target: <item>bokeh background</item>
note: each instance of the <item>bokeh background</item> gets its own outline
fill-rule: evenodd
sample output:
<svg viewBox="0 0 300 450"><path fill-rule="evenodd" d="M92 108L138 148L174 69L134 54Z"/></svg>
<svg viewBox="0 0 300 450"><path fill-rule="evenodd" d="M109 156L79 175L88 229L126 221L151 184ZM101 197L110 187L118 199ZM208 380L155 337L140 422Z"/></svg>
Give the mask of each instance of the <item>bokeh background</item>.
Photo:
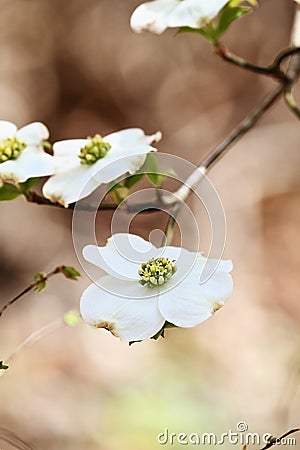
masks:
<svg viewBox="0 0 300 450"><path fill-rule="evenodd" d="M171 432L220 433L236 429L237 422L246 421L250 431L278 435L300 424L299 407L300 233L300 127L283 104L278 104L260 121L259 125L237 144L209 174L221 198L226 213L228 229L224 257L234 260L235 293L224 309L201 326L187 330L169 330L165 340L143 342L129 347L103 330L96 330L82 324L74 328L61 327L31 347L18 352L11 363L11 368L0 378L0 446L2 450L17 448L1 440L5 429L15 433L38 450L152 450L161 448L156 436L166 428ZM0 118L22 125L37 120L45 122L51 131L51 141L111 132L125 127L140 126L148 133L162 130L164 137L158 148L164 152L178 155L195 164L245 116L274 85L272 81L228 65L216 57L207 43L196 35L176 35L172 29L159 37L151 34L136 35L129 28L129 17L139 0L0 0ZM26 286L37 271L49 271L59 264L70 264L81 270L73 248L71 232L72 211L31 204L19 200L0 204L0 292L2 304ZM58 277L52 280L44 293L29 295L3 315L0 326L0 355L5 361L30 334L58 320L70 309L78 309L81 293L90 282L87 276L75 283ZM261 0L259 8L233 26L224 39L231 50L259 64L269 64L279 51L288 47L295 2L287 0ZM158 213L136 219L133 231L147 238L152 229L161 227L165 217ZM111 213L105 212L98 218L97 227L100 242L104 243L110 232ZM202 231L203 213L192 198L190 203ZM207 245L204 225L203 249ZM165 448L181 448L178 443Z"/></svg>

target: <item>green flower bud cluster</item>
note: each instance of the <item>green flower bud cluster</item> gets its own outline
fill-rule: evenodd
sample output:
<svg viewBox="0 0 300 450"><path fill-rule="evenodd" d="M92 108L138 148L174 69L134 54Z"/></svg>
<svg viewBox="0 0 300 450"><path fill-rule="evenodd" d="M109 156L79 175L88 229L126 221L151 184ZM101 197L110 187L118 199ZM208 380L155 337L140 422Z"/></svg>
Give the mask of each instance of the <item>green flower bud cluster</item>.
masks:
<svg viewBox="0 0 300 450"><path fill-rule="evenodd" d="M80 150L79 157L81 161L81 164L86 165L91 165L95 163L100 159L106 156L106 155L111 148L111 145L103 140L99 134L96 134L93 138L89 138L90 142Z"/></svg>
<svg viewBox="0 0 300 450"><path fill-rule="evenodd" d="M9 160L15 160L19 157L22 152L26 147L26 144L15 137L11 138L7 138L1 141L0 142L0 164L5 162Z"/></svg>
<svg viewBox="0 0 300 450"><path fill-rule="evenodd" d="M175 260L170 261L168 258L152 258L147 262L142 264L141 268L138 272L141 277L140 284L147 287L151 288L163 285L163 284L167 283L176 272L177 268L175 265Z"/></svg>

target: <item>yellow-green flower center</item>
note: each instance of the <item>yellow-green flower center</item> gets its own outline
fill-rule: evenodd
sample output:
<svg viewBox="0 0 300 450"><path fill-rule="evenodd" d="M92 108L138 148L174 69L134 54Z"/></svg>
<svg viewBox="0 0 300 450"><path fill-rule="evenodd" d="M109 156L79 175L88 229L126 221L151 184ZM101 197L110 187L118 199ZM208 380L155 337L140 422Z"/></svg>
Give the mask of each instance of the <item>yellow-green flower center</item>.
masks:
<svg viewBox="0 0 300 450"><path fill-rule="evenodd" d="M11 138L7 138L0 141L0 164L5 162L9 160L15 160L21 155L22 151L26 148L26 144L15 137Z"/></svg>
<svg viewBox="0 0 300 450"><path fill-rule="evenodd" d="M108 152L111 148L111 145L103 140L99 134L96 134L93 138L89 138L89 143L85 146L81 148L79 156L82 165L91 165L95 163L100 159L104 158Z"/></svg>
<svg viewBox="0 0 300 450"><path fill-rule="evenodd" d="M138 272L141 277L139 281L140 285L146 286L150 288L161 286L169 281L174 274L178 270L175 264L175 260L170 261L168 258L153 258L141 265L141 268Z"/></svg>

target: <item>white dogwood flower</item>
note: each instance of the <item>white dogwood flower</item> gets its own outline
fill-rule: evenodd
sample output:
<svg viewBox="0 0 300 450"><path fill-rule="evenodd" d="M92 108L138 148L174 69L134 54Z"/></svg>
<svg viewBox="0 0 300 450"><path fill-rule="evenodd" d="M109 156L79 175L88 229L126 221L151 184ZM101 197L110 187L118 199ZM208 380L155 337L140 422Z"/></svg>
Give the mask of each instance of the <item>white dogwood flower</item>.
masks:
<svg viewBox="0 0 300 450"><path fill-rule="evenodd" d="M86 289L82 296L80 306L82 318L85 322L98 328L106 328L114 335L127 342L141 340L153 337L163 326L166 321L179 327L191 327L196 326L210 317L223 306L225 301L231 296L233 289L232 278L230 274L232 267L231 261L208 259L199 253L190 252L182 248L169 246L162 248L156 248L149 242L136 235L124 233L118 233L108 239L106 246L100 247L93 245L86 246L83 251L85 259L108 273ZM208 274L207 280L200 281L203 273Z"/></svg>
<svg viewBox="0 0 300 450"><path fill-rule="evenodd" d="M49 138L49 132L45 125L39 122L29 124L18 130L15 124L7 121L0 121L0 185L6 180L11 180L15 182L24 182L30 178L51 175L54 173L54 164L53 157L45 153L41 143Z"/></svg>
<svg viewBox="0 0 300 450"><path fill-rule="evenodd" d="M161 140L161 132L149 136L145 135L142 129L135 128L118 131L102 138L98 133L92 138L67 140L56 142L53 146L55 165L56 163L56 173L44 184L43 191L44 196L54 202L60 203L66 207L70 204L90 195L100 184L110 182L128 172L131 174L135 173L143 164L148 152L157 150L150 145Z"/></svg>
<svg viewBox="0 0 300 450"><path fill-rule="evenodd" d="M135 32L150 31L157 34L163 33L168 28L181 27L185 26L193 28L201 28L216 16L229 0L154 0L142 4L136 8L131 17L130 25Z"/></svg>

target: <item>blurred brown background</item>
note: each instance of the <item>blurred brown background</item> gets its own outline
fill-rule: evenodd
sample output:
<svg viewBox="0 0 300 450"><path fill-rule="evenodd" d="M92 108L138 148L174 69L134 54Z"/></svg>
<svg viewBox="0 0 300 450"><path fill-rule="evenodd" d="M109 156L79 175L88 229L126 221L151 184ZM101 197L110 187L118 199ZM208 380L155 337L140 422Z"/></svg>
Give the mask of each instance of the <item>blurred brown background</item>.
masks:
<svg viewBox="0 0 300 450"><path fill-rule="evenodd" d="M300 146L300 126L283 105L279 103L211 172L210 177L221 197L227 217L228 233L225 256L234 262L235 293L224 309L203 325L189 330L170 330L165 340L144 342L129 348L103 330L95 330L83 324L75 328L63 328L18 354L0 381L0 426L12 430L39 450L147 450L160 448L155 436L166 428L174 432L223 432L236 429L237 422L246 421L251 431L278 435L300 424L299 409L300 227ZM131 12L140 2L136 0L0 0L0 118L22 125L35 120L45 121L51 132L51 140L108 133L125 127L138 126L150 133L160 129L164 136L159 149L196 163L233 128L273 85L272 81L228 65L214 56L208 44L196 35L175 36L173 29L161 36L133 34L128 25ZM3 304L31 281L34 272L52 270L57 264L71 264L80 269L72 246L71 211L28 204L21 200L0 204L0 291ZM0 320L0 357L5 360L30 333L59 318L70 308L78 309L80 294L90 282L84 275L78 283L56 278L42 295L32 294L13 307ZM231 50L259 64L269 64L278 52L288 46L294 6L290 0L261 0L260 8L237 23L224 38ZM161 214L137 220L135 232L147 237L150 230L161 225ZM99 221L103 243L109 235L110 213L103 213ZM201 230L202 214L193 206ZM0 449L13 448L0 440Z"/></svg>

